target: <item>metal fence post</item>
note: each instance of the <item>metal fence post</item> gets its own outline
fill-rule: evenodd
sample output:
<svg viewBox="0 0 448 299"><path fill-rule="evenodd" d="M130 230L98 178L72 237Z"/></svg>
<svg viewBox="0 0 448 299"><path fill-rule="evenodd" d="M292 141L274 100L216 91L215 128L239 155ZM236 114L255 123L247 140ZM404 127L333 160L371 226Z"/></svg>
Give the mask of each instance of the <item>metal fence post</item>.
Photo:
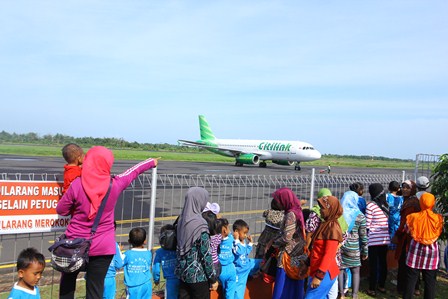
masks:
<svg viewBox="0 0 448 299"><path fill-rule="evenodd" d="M150 205L149 226L149 235L148 244L149 248L148 249L152 251L152 250L154 246L154 229L155 215L156 199L157 179L157 167L152 168L152 173L151 194Z"/></svg>
<svg viewBox="0 0 448 299"><path fill-rule="evenodd" d="M418 174L419 161L420 159L420 154L417 154L416 156L416 160L414 172L414 180L415 182Z"/></svg>
<svg viewBox="0 0 448 299"><path fill-rule="evenodd" d="M309 204L310 210L313 206L313 200L314 192L315 176L315 168L312 168L311 179L310 196Z"/></svg>

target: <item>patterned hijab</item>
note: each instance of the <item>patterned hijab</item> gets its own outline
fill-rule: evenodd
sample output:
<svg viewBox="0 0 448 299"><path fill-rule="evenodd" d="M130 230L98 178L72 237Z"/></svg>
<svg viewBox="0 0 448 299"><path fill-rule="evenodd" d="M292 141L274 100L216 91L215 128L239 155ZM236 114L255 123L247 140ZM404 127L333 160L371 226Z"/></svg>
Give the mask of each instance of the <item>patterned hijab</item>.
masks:
<svg viewBox="0 0 448 299"><path fill-rule="evenodd" d="M406 197L403 196L403 204L401 210L403 211L412 206L414 206L419 205L418 200L417 196L416 198L416 193L417 191L415 182L411 180L406 180L401 184L406 184L411 187L410 195Z"/></svg>
<svg viewBox="0 0 448 299"><path fill-rule="evenodd" d="M409 214L406 218L406 223L408 226L410 233L412 237L415 241L424 245L429 245L434 243L438 238L442 232L443 226L443 219L442 215L434 213L432 210L435 204L435 198L433 194L429 193L425 193L420 197L420 202L421 212Z"/></svg>
<svg viewBox="0 0 448 299"><path fill-rule="evenodd" d="M312 239L312 243L316 240L322 239L323 240L336 240L342 243L342 233L341 228L339 224L338 219L343 213L343 209L339 201L336 197L332 196L325 196L317 200L320 207L321 215L324 220L320 224L316 230L313 234Z"/></svg>
<svg viewBox="0 0 448 299"><path fill-rule="evenodd" d="M294 194L292 190L286 187L284 187L277 190L273 193L273 200L275 201L278 208L285 211L285 215L290 212L294 213L296 218L296 222L301 228L305 227L304 219L302 211L300 202L296 195Z"/></svg>
<svg viewBox="0 0 448 299"><path fill-rule="evenodd" d="M348 232L350 233L352 230L354 226L357 217L361 212L359 208L358 203L359 196L356 192L352 191L346 191L341 199L341 203L343 210L343 216L348 226Z"/></svg>
<svg viewBox="0 0 448 299"><path fill-rule="evenodd" d="M177 251L182 256L189 252L195 242L203 232L209 233L207 222L202 216L202 212L206 206L209 200L209 195L208 191L200 187L191 187L187 192L183 209L178 222L177 229Z"/></svg>
<svg viewBox="0 0 448 299"><path fill-rule="evenodd" d="M93 146L86 154L83 164L83 170L81 178L82 185L85 192L91 203L88 219L93 219L96 215L99 207L108 190L111 177L111 171L114 161L114 157L112 151L102 146Z"/></svg>

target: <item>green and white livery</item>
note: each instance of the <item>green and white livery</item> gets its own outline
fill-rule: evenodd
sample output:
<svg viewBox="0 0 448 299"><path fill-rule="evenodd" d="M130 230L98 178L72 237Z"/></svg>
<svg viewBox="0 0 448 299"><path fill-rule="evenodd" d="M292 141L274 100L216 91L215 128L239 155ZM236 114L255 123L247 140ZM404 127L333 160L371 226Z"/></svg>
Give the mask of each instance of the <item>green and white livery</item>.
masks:
<svg viewBox="0 0 448 299"><path fill-rule="evenodd" d="M200 134L201 139L197 141L182 140L178 140L179 144L204 148L214 153L230 157L234 157L236 161L235 165L240 166L247 164L259 165L261 167L267 167L266 161L271 160L274 164L295 166L295 170L300 170L300 162L317 160L321 158L321 154L310 143L299 141L273 140L258 140L236 139L217 139L213 133L208 123L203 115L199 115Z"/></svg>

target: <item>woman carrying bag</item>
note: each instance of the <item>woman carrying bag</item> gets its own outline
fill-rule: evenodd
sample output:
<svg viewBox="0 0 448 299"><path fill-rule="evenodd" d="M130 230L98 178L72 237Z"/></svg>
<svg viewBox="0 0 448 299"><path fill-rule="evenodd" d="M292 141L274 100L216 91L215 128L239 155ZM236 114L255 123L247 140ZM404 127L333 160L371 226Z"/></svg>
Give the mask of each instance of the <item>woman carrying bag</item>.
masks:
<svg viewBox="0 0 448 299"><path fill-rule="evenodd" d="M279 299L294 298L298 299L303 298L304 290L304 279L299 277L292 278L291 270L297 269L291 266L291 259L304 256L305 246L305 225L302 211L299 200L291 189L285 187L274 191L271 206L274 210L284 211L284 220L280 228L281 235L274 241L274 246L278 247L279 251L274 289L272 299Z"/></svg>
<svg viewBox="0 0 448 299"><path fill-rule="evenodd" d="M89 262L86 269L86 299L101 299L104 291L104 280L107 270L116 251L114 223L114 212L116 203L123 190L127 188L140 174L149 169L157 166L157 159L148 159L134 166L123 173L111 178L111 171L114 160L113 152L103 146L94 146L87 152L84 160L82 176L74 180L69 188L58 203L56 210L59 215L72 215L71 220L66 230L65 234L68 239L81 238L89 239L95 217L111 183L111 189L95 234L93 235L89 253ZM68 299L74 298L77 277L80 270L72 273L62 273L60 284L59 298Z"/></svg>

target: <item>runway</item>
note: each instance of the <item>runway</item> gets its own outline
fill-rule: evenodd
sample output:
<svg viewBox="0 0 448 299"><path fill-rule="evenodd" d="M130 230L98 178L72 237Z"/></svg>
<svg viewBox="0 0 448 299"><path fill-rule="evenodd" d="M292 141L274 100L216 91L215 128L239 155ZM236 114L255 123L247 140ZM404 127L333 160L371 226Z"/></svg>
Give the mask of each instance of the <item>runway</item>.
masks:
<svg viewBox="0 0 448 299"><path fill-rule="evenodd" d="M293 166L285 166L269 163L265 169L255 165L236 166L232 163L196 162L169 161L159 160L158 173L163 174L220 174L243 175L292 175L311 174L313 167L318 175L320 170L325 170L327 167L317 166L313 166L310 164L301 164L302 171L295 171ZM38 174L52 174L61 175L61 180L65 162L62 157L40 157L9 155L0 155L0 173L16 174L14 173L27 174L31 173ZM366 168L342 167L332 166L331 174L398 174L402 173L402 169L378 168ZM118 174L141 161L131 160L116 160L112 170L112 174Z"/></svg>

